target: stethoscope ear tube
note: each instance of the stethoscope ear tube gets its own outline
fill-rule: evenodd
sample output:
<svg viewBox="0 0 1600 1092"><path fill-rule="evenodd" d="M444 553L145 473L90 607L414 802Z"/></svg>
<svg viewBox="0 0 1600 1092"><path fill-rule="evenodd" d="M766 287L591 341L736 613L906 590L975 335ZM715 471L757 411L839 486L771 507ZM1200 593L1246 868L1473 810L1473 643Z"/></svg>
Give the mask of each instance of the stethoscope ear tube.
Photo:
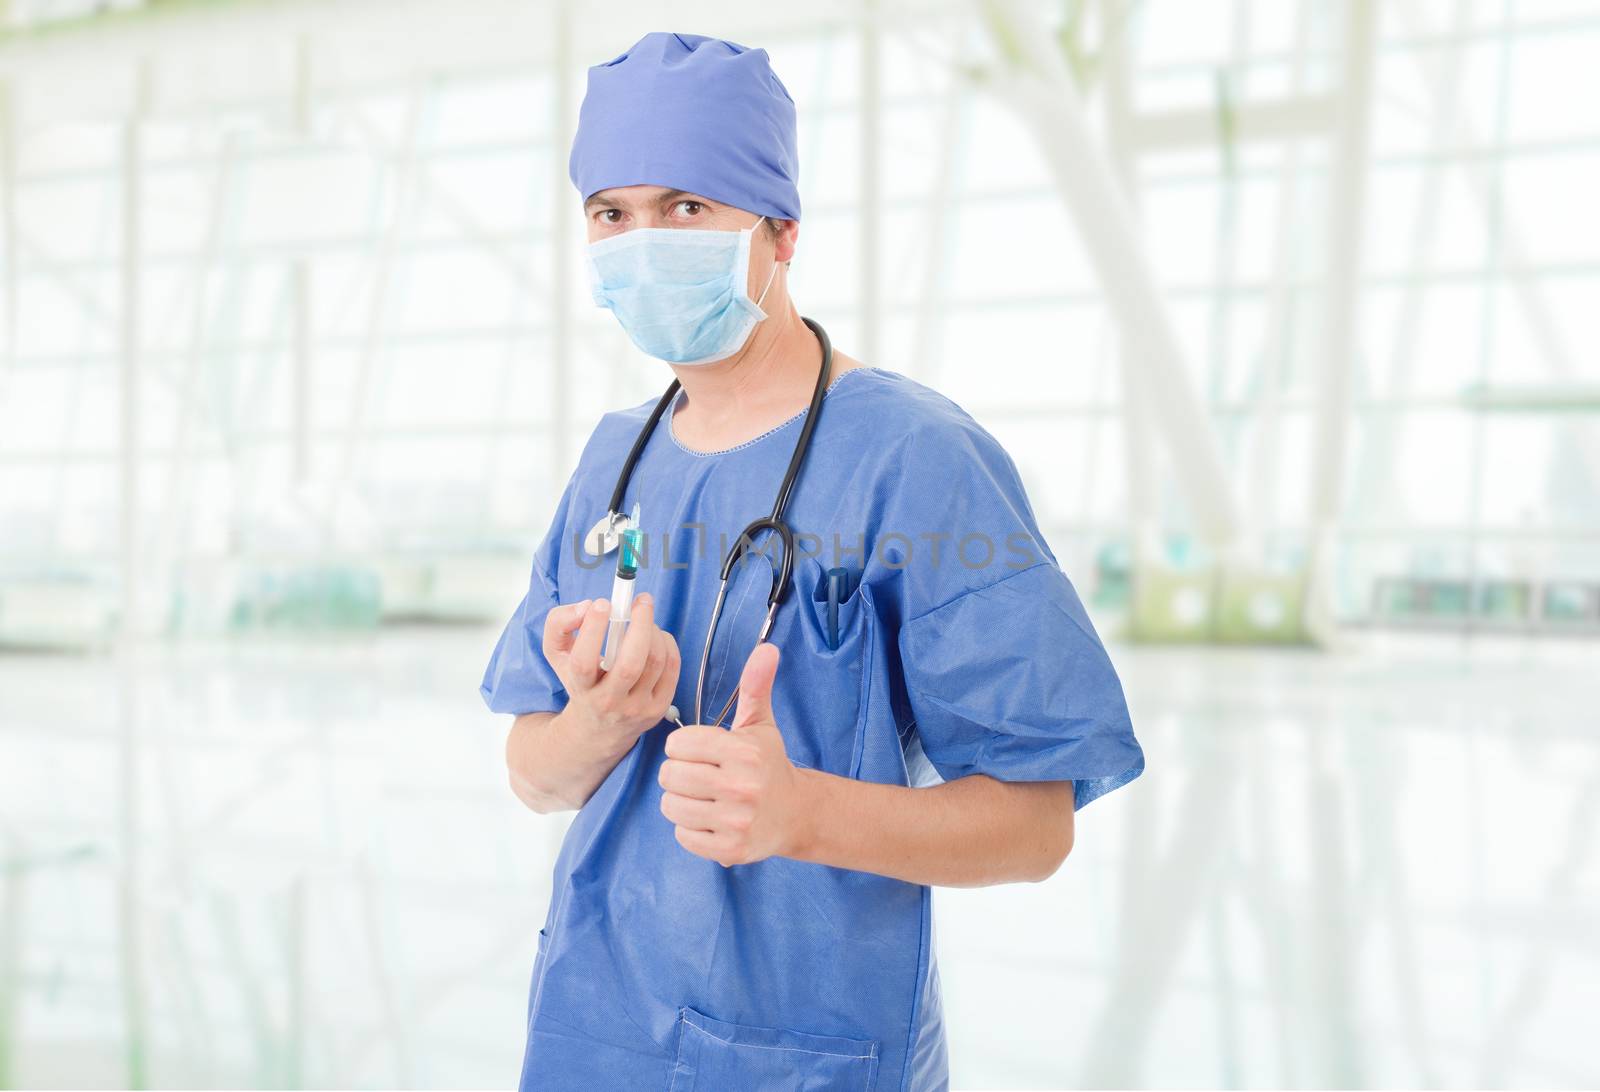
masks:
<svg viewBox="0 0 1600 1092"><path fill-rule="evenodd" d="M754 538L763 531L772 531L780 537L782 555L768 595L766 615L757 638L757 645L767 639L792 576L795 538L783 516L805 460L830 379L833 356L831 340L820 324L802 315L802 320L815 333L822 350L822 361L807 414L776 497L771 515L754 521L743 530L722 566L718 591L702 651L696 689L695 719L702 724L704 687L710 648L726 599L729 580L736 562L754 548ZM654 429L681 387L676 378L654 407L626 457L607 508L610 518L621 512L633 470ZM714 723L720 723L737 700L738 692L736 688Z"/></svg>
<svg viewBox="0 0 1600 1092"><path fill-rule="evenodd" d="M698 723L707 723L719 725L734 707L739 694L739 688L736 686L723 707L712 721L707 722L702 719L702 710L704 679L709 656L710 643L709 637L703 648L699 677L697 681L696 700L696 719ZM774 600L769 605L756 641L757 646L766 641L773 624L778 605ZM725 585L719 592L713 615L710 632L714 632L717 619L720 614L724 598Z"/></svg>
<svg viewBox="0 0 1600 1092"><path fill-rule="evenodd" d="M776 612L791 579L794 550L794 532L779 518L767 517L753 521L743 530L724 562L720 574L718 593L709 623L697 679L696 702L696 720L700 723L721 723L737 698L737 686L716 720L709 722L702 721L703 691L711 644L725 600L730 578L735 565L753 549L756 536L767 529L778 535L781 546L781 559L775 571L767 599L767 613L757 637L757 644L767 640Z"/></svg>
<svg viewBox="0 0 1600 1092"><path fill-rule="evenodd" d="M614 517L622 512L626 490L637 462L656 426L680 388L680 382L675 378L654 407L645 424L637 436L625 460L608 505L608 514Z"/></svg>
<svg viewBox="0 0 1600 1092"><path fill-rule="evenodd" d="M703 696L711 642L710 637L714 633L723 608L727 590L727 582L725 577L720 584L708 627L707 639L704 643L697 676L695 710L695 723L703 723Z"/></svg>
<svg viewBox="0 0 1600 1092"><path fill-rule="evenodd" d="M833 354L830 338L822 326L811 319L803 317L805 323L817 337L822 350L822 362L808 412L774 505L771 518L781 521L798 477L820 414L822 403L829 384Z"/></svg>
<svg viewBox="0 0 1600 1092"><path fill-rule="evenodd" d="M771 530L779 536L782 549L782 557L778 569L775 573L768 599L769 607L780 600L792 574L794 543L793 531L779 517L767 517L750 522L742 532L725 560L720 573L720 580L725 584L729 579L735 564L753 548L755 537L765 530Z"/></svg>

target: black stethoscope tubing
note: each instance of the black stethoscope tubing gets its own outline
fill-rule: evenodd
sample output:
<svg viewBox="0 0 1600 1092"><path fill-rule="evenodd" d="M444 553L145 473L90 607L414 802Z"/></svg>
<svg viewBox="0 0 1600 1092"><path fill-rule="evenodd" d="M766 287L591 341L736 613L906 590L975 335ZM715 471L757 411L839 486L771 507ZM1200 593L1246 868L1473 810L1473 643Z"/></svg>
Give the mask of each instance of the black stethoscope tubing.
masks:
<svg viewBox="0 0 1600 1092"><path fill-rule="evenodd" d="M807 413L769 516L757 519L746 526L722 565L719 588L703 648L696 691L696 720L701 723L704 681L710 647L720 617L733 567L754 545L754 538L765 530L777 534L782 545L782 558L767 598L767 612L756 642L765 642L791 579L795 546L793 532L783 517L805 460L831 374L833 352L830 339L820 323L802 316L822 346L822 362ZM607 509L613 518L622 511L626 491L636 464L657 424L680 390L681 383L675 378L653 409L627 455ZM738 697L737 687L713 722L720 724Z"/></svg>

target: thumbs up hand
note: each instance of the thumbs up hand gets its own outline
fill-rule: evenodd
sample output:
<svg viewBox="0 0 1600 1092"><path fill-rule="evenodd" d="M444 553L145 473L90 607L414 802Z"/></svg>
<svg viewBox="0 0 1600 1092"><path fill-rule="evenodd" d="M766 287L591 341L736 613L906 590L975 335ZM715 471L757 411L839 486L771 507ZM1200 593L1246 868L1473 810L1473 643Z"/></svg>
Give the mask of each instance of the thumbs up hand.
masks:
<svg viewBox="0 0 1600 1092"><path fill-rule="evenodd" d="M740 680L739 696L731 731L712 725L687 725L670 733L665 742L666 756L657 775L663 792L659 809L675 826L676 840L689 851L727 866L756 862L775 855L788 855L802 818L802 785L799 773L789 759L771 706L771 692L780 657L776 646L765 642L758 644L747 661Z"/></svg>

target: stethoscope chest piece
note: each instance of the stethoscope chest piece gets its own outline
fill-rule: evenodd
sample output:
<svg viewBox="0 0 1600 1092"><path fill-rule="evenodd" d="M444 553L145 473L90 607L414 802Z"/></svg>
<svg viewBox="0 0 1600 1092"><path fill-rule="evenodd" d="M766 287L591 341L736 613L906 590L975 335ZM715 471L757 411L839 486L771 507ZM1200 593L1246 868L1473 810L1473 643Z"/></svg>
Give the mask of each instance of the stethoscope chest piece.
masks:
<svg viewBox="0 0 1600 1092"><path fill-rule="evenodd" d="M632 527L632 522L628 515L610 511L594 524L584 538L584 550L590 557L600 557L610 554L618 548L623 533Z"/></svg>

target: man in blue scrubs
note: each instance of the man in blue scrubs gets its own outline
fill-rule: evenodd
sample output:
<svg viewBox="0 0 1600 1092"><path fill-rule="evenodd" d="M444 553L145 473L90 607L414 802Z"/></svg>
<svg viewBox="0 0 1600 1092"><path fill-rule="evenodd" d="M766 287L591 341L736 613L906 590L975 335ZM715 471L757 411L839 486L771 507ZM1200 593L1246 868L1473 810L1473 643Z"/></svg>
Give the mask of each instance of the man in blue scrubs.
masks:
<svg viewBox="0 0 1600 1092"><path fill-rule="evenodd" d="M704 672L708 722L739 687L730 722L677 725L665 718L672 704L692 721L702 652L725 553L749 521L769 513L807 415L824 353L788 294L787 268L800 240L794 104L761 50L690 34L653 34L591 71L569 167L587 216L591 291L640 349L665 361L682 388L643 445L620 511L638 506L645 544L630 625L609 671L599 666L615 562L584 545L656 400L605 415L593 431L533 560L529 589L496 644L480 689L491 710L516 714L506 751L513 790L536 811L578 809L559 855L530 985L523 1089L941 1089L949 1082L929 888L1044 880L1072 848L1074 809L1138 776L1144 764L1116 673L1076 593L1043 539L1011 458L967 413L931 389L838 352L786 518L800 540L788 593L764 643L757 645L777 550L757 549L736 567Z"/></svg>

